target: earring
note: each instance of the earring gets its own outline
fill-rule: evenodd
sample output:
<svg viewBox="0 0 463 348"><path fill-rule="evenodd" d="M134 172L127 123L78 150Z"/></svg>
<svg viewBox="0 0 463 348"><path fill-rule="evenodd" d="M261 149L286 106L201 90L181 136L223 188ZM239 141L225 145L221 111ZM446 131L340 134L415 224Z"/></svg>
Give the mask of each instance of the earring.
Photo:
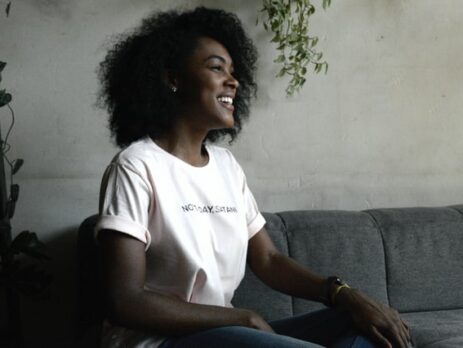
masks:
<svg viewBox="0 0 463 348"><path fill-rule="evenodd" d="M173 93L176 93L177 89L177 87L176 86L172 86L171 89Z"/></svg>

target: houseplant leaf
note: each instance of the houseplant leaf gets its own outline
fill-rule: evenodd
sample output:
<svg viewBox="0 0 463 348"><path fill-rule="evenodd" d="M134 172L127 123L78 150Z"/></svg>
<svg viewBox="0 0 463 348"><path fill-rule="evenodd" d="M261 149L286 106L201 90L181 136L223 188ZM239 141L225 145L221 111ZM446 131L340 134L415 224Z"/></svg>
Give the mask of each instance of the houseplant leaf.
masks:
<svg viewBox="0 0 463 348"><path fill-rule="evenodd" d="M28 296L41 297L46 296L52 279L52 277L43 270L39 268L33 264L26 264L28 265L21 266L14 272L14 276L13 281L16 288L23 294Z"/></svg>
<svg viewBox="0 0 463 348"><path fill-rule="evenodd" d="M12 170L12 175L15 175L19 170L22 166L24 162L24 160L22 159L17 159L16 161L15 159Z"/></svg>
<svg viewBox="0 0 463 348"><path fill-rule="evenodd" d="M2 107L6 105L12 101L12 96L4 90L0 90L0 107Z"/></svg>
<svg viewBox="0 0 463 348"><path fill-rule="evenodd" d="M13 254L23 253L34 258L42 260L50 260L49 256L44 253L43 250L45 246L42 242L38 240L36 233L28 231L23 231L15 237L11 244L10 249Z"/></svg>

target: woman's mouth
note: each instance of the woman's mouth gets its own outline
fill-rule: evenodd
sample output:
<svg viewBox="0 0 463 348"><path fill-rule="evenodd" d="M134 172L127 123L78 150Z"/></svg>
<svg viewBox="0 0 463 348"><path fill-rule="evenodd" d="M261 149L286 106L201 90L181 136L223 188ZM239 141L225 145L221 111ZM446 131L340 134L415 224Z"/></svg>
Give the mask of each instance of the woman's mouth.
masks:
<svg viewBox="0 0 463 348"><path fill-rule="evenodd" d="M233 98L228 96L218 96L217 99L221 105L229 110L234 110L233 102Z"/></svg>

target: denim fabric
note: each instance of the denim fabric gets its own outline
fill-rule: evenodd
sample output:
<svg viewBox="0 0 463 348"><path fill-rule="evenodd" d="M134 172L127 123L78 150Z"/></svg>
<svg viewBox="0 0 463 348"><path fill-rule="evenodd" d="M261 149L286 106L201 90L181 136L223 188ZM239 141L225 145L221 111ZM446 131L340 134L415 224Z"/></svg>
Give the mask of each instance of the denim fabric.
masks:
<svg viewBox="0 0 463 348"><path fill-rule="evenodd" d="M271 333L240 326L228 326L205 330L194 334L167 339L159 348L193 348L197 347L224 348L306 348L313 348L323 346L337 348L373 348L374 344L366 338L355 333L352 323L348 315L333 309L325 309L320 311L268 322L275 332Z"/></svg>

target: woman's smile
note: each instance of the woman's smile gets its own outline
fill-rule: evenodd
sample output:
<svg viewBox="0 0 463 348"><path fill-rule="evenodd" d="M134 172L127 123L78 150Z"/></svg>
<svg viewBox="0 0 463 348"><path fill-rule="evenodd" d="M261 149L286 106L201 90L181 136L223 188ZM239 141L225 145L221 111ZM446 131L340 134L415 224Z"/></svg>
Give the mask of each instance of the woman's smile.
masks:
<svg viewBox="0 0 463 348"><path fill-rule="evenodd" d="M221 105L227 109L232 111L232 113L234 109L233 102L233 98L228 96L220 96L216 99L221 103Z"/></svg>

